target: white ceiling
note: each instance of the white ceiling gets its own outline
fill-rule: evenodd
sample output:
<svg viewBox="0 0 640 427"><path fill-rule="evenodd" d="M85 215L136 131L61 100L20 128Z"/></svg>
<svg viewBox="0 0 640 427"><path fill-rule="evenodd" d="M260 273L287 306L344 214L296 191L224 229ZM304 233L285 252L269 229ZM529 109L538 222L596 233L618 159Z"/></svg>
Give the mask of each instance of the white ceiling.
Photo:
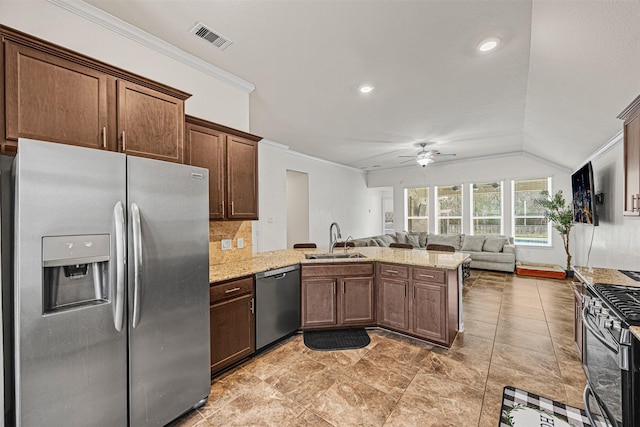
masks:
<svg viewBox="0 0 640 427"><path fill-rule="evenodd" d="M457 159L525 152L573 169L621 130L621 123L616 117L640 92L640 1L556 1L483 0L461 1L365 1L293 1L89 0L85 1L257 86L250 96L250 131L306 154L358 168L387 168L401 166L406 159L397 156L416 154L415 142L427 141L443 153L457 153ZM189 33L198 20L234 42L223 52ZM480 54L475 47L482 39L492 36L501 37L502 43L495 52ZM376 90L367 96L356 90L364 82L372 83Z"/></svg>

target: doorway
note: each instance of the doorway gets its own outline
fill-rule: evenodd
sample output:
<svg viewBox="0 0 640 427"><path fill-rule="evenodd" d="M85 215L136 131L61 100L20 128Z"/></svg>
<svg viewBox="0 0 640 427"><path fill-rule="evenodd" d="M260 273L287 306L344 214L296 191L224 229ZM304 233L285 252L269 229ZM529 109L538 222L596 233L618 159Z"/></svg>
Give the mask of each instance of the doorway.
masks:
<svg viewBox="0 0 640 427"><path fill-rule="evenodd" d="M308 173L301 172L290 170L286 170L286 214L287 222L286 226L287 238L287 248L292 248L294 243L309 242L309 184Z"/></svg>

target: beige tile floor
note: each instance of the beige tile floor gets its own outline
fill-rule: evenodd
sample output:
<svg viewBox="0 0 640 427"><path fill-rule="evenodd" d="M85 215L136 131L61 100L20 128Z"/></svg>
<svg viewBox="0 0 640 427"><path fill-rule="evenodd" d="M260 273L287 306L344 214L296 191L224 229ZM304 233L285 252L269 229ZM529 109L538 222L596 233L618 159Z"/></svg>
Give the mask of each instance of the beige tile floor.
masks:
<svg viewBox="0 0 640 427"><path fill-rule="evenodd" d="M569 282L520 277L512 274L473 270L471 277L465 280L463 299L465 314L465 332L458 335L451 349L447 350L399 335L376 329L370 330L371 343L364 349L330 352L315 352L305 347L300 334L212 381L211 395L205 406L182 417L173 424L180 427L229 426L443 426L498 426L503 386L510 385L578 407L583 407L581 396L586 380L573 340L573 297Z"/></svg>

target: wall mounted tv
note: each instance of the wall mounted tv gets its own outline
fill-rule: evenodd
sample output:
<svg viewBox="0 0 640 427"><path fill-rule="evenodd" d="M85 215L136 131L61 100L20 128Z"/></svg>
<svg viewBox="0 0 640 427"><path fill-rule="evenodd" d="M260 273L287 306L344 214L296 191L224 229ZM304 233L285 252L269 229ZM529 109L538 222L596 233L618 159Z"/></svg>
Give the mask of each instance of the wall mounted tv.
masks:
<svg viewBox="0 0 640 427"><path fill-rule="evenodd" d="M572 174L573 213L574 223L582 223L592 225L598 225L598 218L596 212L596 198L594 186L593 171L591 162L587 162L585 165Z"/></svg>

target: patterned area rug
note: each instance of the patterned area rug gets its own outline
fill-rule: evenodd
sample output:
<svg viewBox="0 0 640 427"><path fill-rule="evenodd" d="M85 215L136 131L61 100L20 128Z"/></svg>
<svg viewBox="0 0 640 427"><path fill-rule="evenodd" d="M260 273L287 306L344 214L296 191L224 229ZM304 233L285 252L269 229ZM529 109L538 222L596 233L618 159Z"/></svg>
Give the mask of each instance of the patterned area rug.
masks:
<svg viewBox="0 0 640 427"><path fill-rule="evenodd" d="M585 411L541 396L518 389L514 387L506 386L503 390L503 398L501 416L499 427L567 427L571 426L578 427L592 427Z"/></svg>
<svg viewBox="0 0 640 427"><path fill-rule="evenodd" d="M348 329L346 330L307 331L303 333L304 342L307 347L313 350L322 351L328 351L354 349L366 347L370 342L370 338L365 329Z"/></svg>

